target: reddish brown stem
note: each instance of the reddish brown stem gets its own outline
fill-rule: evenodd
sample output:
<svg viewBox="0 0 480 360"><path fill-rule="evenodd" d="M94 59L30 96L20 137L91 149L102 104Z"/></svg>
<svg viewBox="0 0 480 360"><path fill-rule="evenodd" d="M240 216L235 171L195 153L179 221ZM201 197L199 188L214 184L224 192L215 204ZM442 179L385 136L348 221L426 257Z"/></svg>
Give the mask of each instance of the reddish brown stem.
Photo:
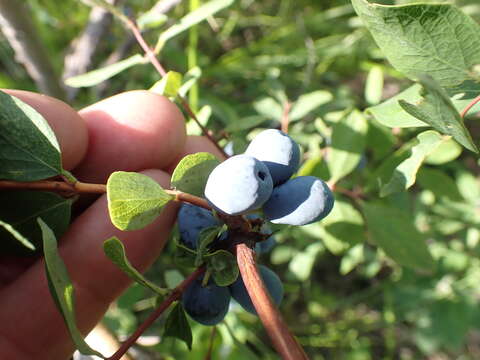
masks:
<svg viewBox="0 0 480 360"><path fill-rule="evenodd" d="M175 301L179 299L186 288L199 276L205 271L205 267L200 267L191 274L179 285L174 289L168 298L164 300L156 310L150 315L122 345L112 356L106 360L119 360L128 350L145 331L149 327L150 327L157 318Z"/></svg>
<svg viewBox="0 0 480 360"><path fill-rule="evenodd" d="M478 96L470 102L461 113L461 117L464 118L466 114L467 114L470 109L478 103L480 102L480 96Z"/></svg>
<svg viewBox="0 0 480 360"><path fill-rule="evenodd" d="M291 103L287 101L284 105L282 117L281 122L281 129L284 133L288 134L289 122L289 113L291 109L292 105Z"/></svg>
<svg viewBox="0 0 480 360"><path fill-rule="evenodd" d="M182 191L170 190L164 190L168 193L175 196L175 201L187 202L200 207L210 210L212 209L208 202L204 199L193 195L188 193L180 192Z"/></svg>
<svg viewBox="0 0 480 360"><path fill-rule="evenodd" d="M291 333L281 315L271 299L259 274L257 266L254 259L254 252L246 245L242 243L236 246L237 260L240 272L243 280L253 304L275 348L282 358L288 360L295 360L308 359L307 355Z"/></svg>
<svg viewBox="0 0 480 360"><path fill-rule="evenodd" d="M59 181L51 181L45 180L29 182L21 182L4 180L0 180L0 189L7 189L30 190L39 190L56 192L65 193L70 193L74 194L79 193L94 193L101 194L106 192L106 186L102 184L95 184L78 182L72 183L65 182Z"/></svg>
<svg viewBox="0 0 480 360"><path fill-rule="evenodd" d="M102 184L83 183L81 182L70 183L61 181L53 181L45 180L29 182L18 182L14 181L0 180L0 190L4 189L21 190L31 190L48 191L71 195L75 194L90 193L102 194L106 192L106 185ZM187 202L211 211L211 207L205 199L190 194L175 190L164 190L165 192L175 197L173 201Z"/></svg>

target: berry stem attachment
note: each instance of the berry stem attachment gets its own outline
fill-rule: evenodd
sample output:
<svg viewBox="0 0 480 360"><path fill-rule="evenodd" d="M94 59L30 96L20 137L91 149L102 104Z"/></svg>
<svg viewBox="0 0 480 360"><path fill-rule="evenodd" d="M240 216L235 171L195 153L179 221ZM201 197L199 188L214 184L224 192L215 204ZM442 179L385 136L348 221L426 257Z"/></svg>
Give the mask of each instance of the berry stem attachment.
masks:
<svg viewBox="0 0 480 360"><path fill-rule="evenodd" d="M205 271L205 267L200 267L192 273L179 285L172 291L169 297L165 299L153 313L139 326L136 330L121 346L111 357L107 358L107 360L119 360L128 350L144 332L147 328L151 326L156 319L175 301L179 299L187 287L199 276Z"/></svg>
<svg viewBox="0 0 480 360"><path fill-rule="evenodd" d="M464 118L466 114L467 114L470 109L478 103L480 102L480 95L473 99L471 103L470 103L463 109L461 113L461 117Z"/></svg>
<svg viewBox="0 0 480 360"><path fill-rule="evenodd" d="M258 268L255 262L253 250L243 243L239 243L236 247L237 261L242 278L253 304L277 352L286 360L297 360L308 359L307 355L289 330L285 322L267 292L259 273Z"/></svg>

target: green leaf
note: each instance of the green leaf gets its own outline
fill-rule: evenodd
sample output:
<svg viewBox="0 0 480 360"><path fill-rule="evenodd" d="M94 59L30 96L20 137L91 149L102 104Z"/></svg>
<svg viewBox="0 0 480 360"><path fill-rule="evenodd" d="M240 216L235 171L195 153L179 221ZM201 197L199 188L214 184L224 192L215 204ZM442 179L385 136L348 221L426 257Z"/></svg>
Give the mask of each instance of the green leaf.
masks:
<svg viewBox="0 0 480 360"><path fill-rule="evenodd" d="M161 32L160 36L158 40L159 45L164 43L175 36L183 32L193 26L205 20L209 17L213 15L217 12L233 4L234 0L214 0L206 3L201 6L180 19L179 23L172 26L162 33Z"/></svg>
<svg viewBox="0 0 480 360"><path fill-rule="evenodd" d="M180 243L176 239L176 246L175 250L174 259L175 263L179 266L189 268L195 267L195 261L197 257L197 253L196 251L189 248Z"/></svg>
<svg viewBox="0 0 480 360"><path fill-rule="evenodd" d="M463 201L462 197L454 180L449 176L442 171L438 169L423 167L419 172L417 177L417 181L420 186L433 192L435 196L439 198L443 197L447 197L454 201Z"/></svg>
<svg viewBox="0 0 480 360"><path fill-rule="evenodd" d="M399 101L401 107L411 115L430 125L435 129L443 134L451 136L463 146L472 151L478 153L478 150L463 122L463 120L444 90L439 87L432 79L424 78L419 82L423 85L422 99L419 103L411 104L402 100Z"/></svg>
<svg viewBox="0 0 480 360"><path fill-rule="evenodd" d="M364 222L362 217L358 210L349 203L341 199L336 199L332 212L323 221L310 224L305 226L299 227L299 230L310 236L316 238L324 243L326 248L332 253L337 255L341 254L347 250L353 245L359 242L364 242L366 239L364 233Z"/></svg>
<svg viewBox="0 0 480 360"><path fill-rule="evenodd" d="M330 175L330 181L335 183L355 169L364 151L366 140L367 129L368 127L367 122L363 114L357 110L353 110L349 115L333 125L332 130L331 150L328 155L328 164Z"/></svg>
<svg viewBox="0 0 480 360"><path fill-rule="evenodd" d="M289 114L290 121L295 121L301 119L320 106L325 104L329 102L333 99L333 95L330 92L322 90L318 90L313 92L301 95L293 105L291 110Z"/></svg>
<svg viewBox="0 0 480 360"><path fill-rule="evenodd" d="M199 235L197 253L195 261L195 267L199 267L203 262L204 258L208 251L208 247L217 237L220 232L224 230L224 226L213 226L202 229Z"/></svg>
<svg viewBox="0 0 480 360"><path fill-rule="evenodd" d="M28 248L28 249L35 250L35 247L30 241L17 231L9 224L0 220L0 226L2 227L9 233L24 246Z"/></svg>
<svg viewBox="0 0 480 360"><path fill-rule="evenodd" d="M316 257L323 248L319 243L309 244L303 251L297 253L292 259L289 264L289 270L296 276L298 280L303 281L307 280L310 276L315 262Z"/></svg>
<svg viewBox="0 0 480 360"><path fill-rule="evenodd" d="M170 312L166 320L165 326L164 337L172 337L184 341L189 349L190 351L192 348L192 331L187 319L181 302L177 302L177 303Z"/></svg>
<svg viewBox="0 0 480 360"><path fill-rule="evenodd" d="M454 160L459 157L462 152L462 148L457 142L450 138L448 138L441 142L438 146L432 153L427 156L424 162L428 164L437 165L441 165Z"/></svg>
<svg viewBox="0 0 480 360"><path fill-rule="evenodd" d="M429 125L424 122L419 120L405 111L399 104L399 100L404 100L410 102L415 102L420 100L421 98L420 92L422 88L420 84L415 84L384 102L375 106L367 108L366 112L374 116L377 121L383 125L391 128L396 127L404 128L409 127L424 127Z"/></svg>
<svg viewBox="0 0 480 360"><path fill-rule="evenodd" d="M422 86L419 84L414 84L393 97L378 105L366 109L366 112L374 116L377 121L390 128L425 127L429 125L411 115L403 109L398 100L403 100L409 103L417 103L422 101ZM459 112L465 108L471 101L471 99L465 99L464 96L455 96L451 98L451 100L456 110ZM480 110L480 104L478 104L471 109L472 113Z"/></svg>
<svg viewBox="0 0 480 360"><path fill-rule="evenodd" d="M38 223L42 231L45 262L46 271L51 294L59 310L63 317L72 339L76 347L82 354L89 355L95 355L105 359L103 355L93 349L86 343L76 325L75 312L75 300L73 284L70 279L65 265L58 252L56 239L54 234L47 224L42 221L41 218L37 218Z"/></svg>
<svg viewBox="0 0 480 360"><path fill-rule="evenodd" d="M183 83L178 91L179 95L184 97L188 92L198 81L202 74L202 69L197 66L196 66L192 68L184 75L183 79Z"/></svg>
<svg viewBox="0 0 480 360"><path fill-rule="evenodd" d="M239 120L231 123L225 128L225 132L231 133L250 129L258 126L263 123L268 119L261 115L255 115L251 116L245 117Z"/></svg>
<svg viewBox="0 0 480 360"><path fill-rule="evenodd" d="M173 197L165 192L159 184L149 177L140 173L119 171L111 174L107 182L107 189L108 207L111 220L114 225L121 230L125 231L141 229L154 221L156 217L160 214L163 208Z"/></svg>
<svg viewBox="0 0 480 360"><path fill-rule="evenodd" d="M62 171L60 148L54 133L43 116L31 107L17 98L0 91L0 179L20 181L35 181L59 175Z"/></svg>
<svg viewBox="0 0 480 360"><path fill-rule="evenodd" d="M416 79L425 74L430 76L438 82L442 87L449 88L456 87L470 80L474 80L473 67L480 63L480 26L454 6L449 4L416 4L400 6L388 6L370 3L364 0L352 0L353 7L371 33L377 44L394 67L411 79Z"/></svg>
<svg viewBox="0 0 480 360"><path fill-rule="evenodd" d="M423 271L433 272L436 266L427 246L424 237L416 228L414 224L414 220L410 213L382 204L364 203L363 208L371 238L371 240L383 249L387 255L401 265Z"/></svg>
<svg viewBox="0 0 480 360"><path fill-rule="evenodd" d="M77 88L82 87L88 87L96 85L110 78L135 65L145 63L145 58L140 54L136 54L128 58L115 63L92 71L76 76L69 78L65 80L65 84L71 87Z"/></svg>
<svg viewBox="0 0 480 360"><path fill-rule="evenodd" d="M152 10L144 13L138 17L136 21L138 26L140 30L144 30L151 29L158 27L164 24L168 19L168 17L164 14L159 12L155 9L152 9Z"/></svg>
<svg viewBox="0 0 480 360"><path fill-rule="evenodd" d="M12 204L8 206L0 206L0 220L12 226L22 237L26 239L39 251L42 246L42 234L36 220L37 217L41 217L54 232L56 237L60 238L66 230L69 224L71 211L72 199L66 199L54 193L34 191L2 191L0 194L0 204ZM0 240L2 243L2 252L16 254L31 254L30 249L27 253L24 246L18 246L18 239L10 232L5 229L0 227Z"/></svg>
<svg viewBox="0 0 480 360"><path fill-rule="evenodd" d="M434 151L442 142L446 140L446 137L442 136L437 132L432 130L423 132L417 136L418 142L411 150L411 155L400 163L394 171L392 176L388 183L382 186L380 196L386 196L396 192L400 192L409 189L415 182L417 173L426 157Z"/></svg>
<svg viewBox="0 0 480 360"><path fill-rule="evenodd" d="M227 286L235 282L239 274L239 270L235 256L231 253L227 251L223 250L219 250L215 252L206 256L205 258L207 265L207 269L212 272L212 276L215 282L219 286Z"/></svg>
<svg viewBox="0 0 480 360"><path fill-rule="evenodd" d="M151 282L147 279L143 277L143 275L134 268L126 257L125 248L122 242L116 237L112 237L104 241L103 246L104 251L106 256L126 274L133 280L156 293L163 296L167 294L168 290L159 287L155 284Z"/></svg>
<svg viewBox="0 0 480 360"><path fill-rule="evenodd" d="M253 103L253 108L262 116L268 119L279 121L281 120L283 112L283 108L274 98L270 97L265 97L258 100Z"/></svg>
<svg viewBox="0 0 480 360"><path fill-rule="evenodd" d="M184 192L186 192L196 196L203 197L205 187L208 177L211 172L220 162L214 155L206 152L198 152L200 153L191 154L186 156L179 162L172 175L171 183L173 187Z"/></svg>
<svg viewBox="0 0 480 360"><path fill-rule="evenodd" d="M166 75L162 77L162 79L156 82L149 90L158 94L163 95L169 97L176 97L181 86L182 82L182 74L173 71L169 71Z"/></svg>
<svg viewBox="0 0 480 360"><path fill-rule="evenodd" d="M367 76L365 87L365 100L370 104L378 104L381 100L383 91L384 79L384 75L382 66L374 65L370 70Z"/></svg>

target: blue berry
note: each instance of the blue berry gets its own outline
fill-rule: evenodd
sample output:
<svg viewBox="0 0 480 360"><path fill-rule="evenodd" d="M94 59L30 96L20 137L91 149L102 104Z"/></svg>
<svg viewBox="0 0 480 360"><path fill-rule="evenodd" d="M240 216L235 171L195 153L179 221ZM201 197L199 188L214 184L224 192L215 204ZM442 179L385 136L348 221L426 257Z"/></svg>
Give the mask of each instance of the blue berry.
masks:
<svg viewBox="0 0 480 360"><path fill-rule="evenodd" d="M271 194L273 186L272 179L268 169L262 162L249 155L236 155L226 160L215 168L209 175L205 189L205 196L210 203L216 210L229 215L240 215L260 207L267 201Z"/></svg>
<svg viewBox="0 0 480 360"><path fill-rule="evenodd" d="M275 304L279 306L283 298L283 286L278 276L271 270L263 265L259 265L259 272L262 279L265 284L266 288L272 299ZM257 314L247 290L241 276L239 276L235 282L228 287L230 291L231 296L247 311L253 314Z"/></svg>
<svg viewBox="0 0 480 360"><path fill-rule="evenodd" d="M312 176L301 176L292 179L274 188L270 199L265 203L263 208L265 216L271 222L277 224L304 225L319 221L329 214L333 207L334 203L334 198L332 193L327 184L320 179Z"/></svg>
<svg viewBox="0 0 480 360"><path fill-rule="evenodd" d="M230 299L230 294L227 287L221 287L217 285L211 279L205 287L202 286L202 282L203 276L195 280L187 287L182 296L182 303L187 314L195 321L204 325L215 325L222 321L228 312Z"/></svg>
<svg viewBox="0 0 480 360"><path fill-rule="evenodd" d="M181 243L191 249L196 249L198 245L199 233L204 229L208 227L221 225L221 222L216 218L215 218L211 212L207 210L197 206L185 203L180 208L177 217L178 226L179 230Z"/></svg>
<svg viewBox="0 0 480 360"><path fill-rule="evenodd" d="M273 129L269 129L261 132L254 138L246 149L245 154L251 155L264 163L268 168L271 174L274 185L277 185L286 181L297 171L300 161L300 150L298 145L291 137L279 130Z"/></svg>

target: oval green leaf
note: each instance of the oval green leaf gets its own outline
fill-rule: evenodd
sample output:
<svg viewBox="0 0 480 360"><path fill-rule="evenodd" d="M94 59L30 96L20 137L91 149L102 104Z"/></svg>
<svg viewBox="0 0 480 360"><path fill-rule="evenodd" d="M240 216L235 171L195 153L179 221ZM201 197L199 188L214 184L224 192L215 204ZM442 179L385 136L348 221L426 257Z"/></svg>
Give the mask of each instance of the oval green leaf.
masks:
<svg viewBox="0 0 480 360"><path fill-rule="evenodd" d="M206 152L198 152L200 153L191 154L186 156L179 162L172 175L171 183L174 188L181 191L189 193L196 196L203 197L205 187L208 177L211 172L220 162L214 155Z"/></svg>
<svg viewBox="0 0 480 360"><path fill-rule="evenodd" d="M111 220L114 225L121 230L127 231L141 229L154 221L156 217L160 214L163 208L173 197L165 192L159 184L149 177L140 173L119 171L111 174L107 182L107 189L108 207Z"/></svg>

